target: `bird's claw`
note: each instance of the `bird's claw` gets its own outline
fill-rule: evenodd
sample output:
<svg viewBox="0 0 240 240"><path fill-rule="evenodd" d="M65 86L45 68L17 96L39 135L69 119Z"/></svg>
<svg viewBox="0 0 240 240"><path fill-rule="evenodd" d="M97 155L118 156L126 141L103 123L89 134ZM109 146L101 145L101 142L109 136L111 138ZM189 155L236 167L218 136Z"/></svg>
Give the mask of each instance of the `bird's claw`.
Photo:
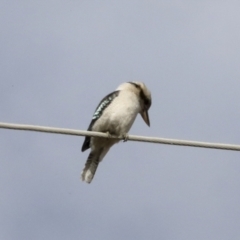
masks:
<svg viewBox="0 0 240 240"><path fill-rule="evenodd" d="M124 142L128 141L129 136L126 132L126 134L124 134L120 137L124 140L122 141ZM112 135L110 132L106 132L108 138L114 138L115 136L116 135Z"/></svg>
<svg viewBox="0 0 240 240"><path fill-rule="evenodd" d="M122 135L123 141L123 142L127 142L129 137L129 135L127 133Z"/></svg>
<svg viewBox="0 0 240 240"><path fill-rule="evenodd" d="M112 134L111 136L110 132L106 132L106 133L108 137L108 138L112 138Z"/></svg>

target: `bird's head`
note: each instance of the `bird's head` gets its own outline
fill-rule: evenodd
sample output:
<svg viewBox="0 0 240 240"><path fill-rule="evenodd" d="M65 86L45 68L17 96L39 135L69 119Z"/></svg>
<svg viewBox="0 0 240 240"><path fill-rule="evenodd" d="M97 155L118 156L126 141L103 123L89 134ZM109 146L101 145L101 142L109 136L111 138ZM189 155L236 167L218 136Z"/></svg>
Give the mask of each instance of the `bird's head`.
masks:
<svg viewBox="0 0 240 240"><path fill-rule="evenodd" d="M152 103L151 97L151 93L148 89L144 83L140 82L127 82L129 83L124 83L118 87L118 90L129 90L135 92L139 99L140 105L141 106L140 113L143 119L148 126L150 126L150 122L149 118L148 111L151 106L151 101Z"/></svg>

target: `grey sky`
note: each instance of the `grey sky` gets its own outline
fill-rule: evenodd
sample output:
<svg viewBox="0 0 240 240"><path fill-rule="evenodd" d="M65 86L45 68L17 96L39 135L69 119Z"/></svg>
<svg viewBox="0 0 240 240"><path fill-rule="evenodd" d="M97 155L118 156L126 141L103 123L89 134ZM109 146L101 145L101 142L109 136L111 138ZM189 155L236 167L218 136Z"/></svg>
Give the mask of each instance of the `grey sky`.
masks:
<svg viewBox="0 0 240 240"><path fill-rule="evenodd" d="M129 133L140 135L240 144L239 121L240 97L240 24L240 1L124 1L2 1L0 3L0 87L0 121L82 129L87 128L95 108L101 99L123 82L137 80L144 81L152 93L153 103L149 113L151 124L149 129L139 116ZM6 130L0 129L0 193L0 239L8 240L31 239L97 239L123 239L212 240L239 239L240 233L240 154L236 152L129 142L114 146L100 165L93 182L89 185L80 181L80 174L88 154L81 152L82 137L64 136L49 134Z"/></svg>

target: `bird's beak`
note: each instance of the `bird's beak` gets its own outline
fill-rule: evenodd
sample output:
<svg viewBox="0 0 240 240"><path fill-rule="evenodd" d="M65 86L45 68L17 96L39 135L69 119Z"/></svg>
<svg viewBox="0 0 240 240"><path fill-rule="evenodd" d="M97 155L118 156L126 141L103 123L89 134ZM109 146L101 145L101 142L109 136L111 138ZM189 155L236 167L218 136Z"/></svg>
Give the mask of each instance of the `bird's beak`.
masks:
<svg viewBox="0 0 240 240"><path fill-rule="evenodd" d="M143 119L148 126L150 126L150 122L148 114L148 112L149 111L145 110L141 112L141 115Z"/></svg>

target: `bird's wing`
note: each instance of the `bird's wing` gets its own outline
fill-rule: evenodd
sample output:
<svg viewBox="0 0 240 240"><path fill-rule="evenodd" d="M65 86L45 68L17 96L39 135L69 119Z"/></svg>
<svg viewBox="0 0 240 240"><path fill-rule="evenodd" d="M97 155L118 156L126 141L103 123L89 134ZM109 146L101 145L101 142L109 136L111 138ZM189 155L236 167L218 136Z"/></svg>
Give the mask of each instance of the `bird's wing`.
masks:
<svg viewBox="0 0 240 240"><path fill-rule="evenodd" d="M92 120L88 128L88 131L91 131L94 124L100 117L103 113L106 108L110 105L113 100L114 99L118 96L119 92L120 91L115 91L109 94L101 100L95 111L93 115ZM91 137L86 136L84 142L82 146L82 152L90 148L90 143Z"/></svg>

